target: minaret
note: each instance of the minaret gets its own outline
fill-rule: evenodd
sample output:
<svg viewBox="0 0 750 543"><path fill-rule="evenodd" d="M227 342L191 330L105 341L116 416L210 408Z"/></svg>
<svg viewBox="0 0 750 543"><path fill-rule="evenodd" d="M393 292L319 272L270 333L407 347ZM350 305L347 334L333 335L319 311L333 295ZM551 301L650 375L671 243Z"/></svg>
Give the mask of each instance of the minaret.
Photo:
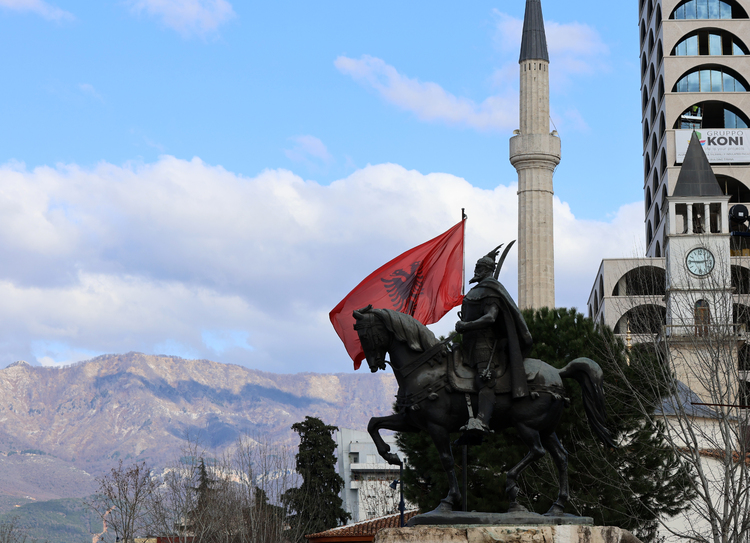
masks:
<svg viewBox="0 0 750 543"><path fill-rule="evenodd" d="M519 63L520 69L520 128L510 140L510 161L518 173L518 304L521 309L530 308L555 307L554 286L553 193L553 173L561 158L561 144L556 132L549 131L549 60L540 0L527 0L525 14Z"/></svg>

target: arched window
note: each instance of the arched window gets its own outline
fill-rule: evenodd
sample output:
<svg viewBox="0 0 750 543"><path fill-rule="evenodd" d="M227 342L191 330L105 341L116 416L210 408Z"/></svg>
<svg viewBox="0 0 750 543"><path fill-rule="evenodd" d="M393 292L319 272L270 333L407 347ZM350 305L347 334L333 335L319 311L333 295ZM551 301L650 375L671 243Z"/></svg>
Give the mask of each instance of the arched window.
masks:
<svg viewBox="0 0 750 543"><path fill-rule="evenodd" d="M598 293L599 292L595 291L594 296L594 312L595 314L598 313L599 304L598 299Z"/></svg>
<svg viewBox="0 0 750 543"><path fill-rule="evenodd" d="M666 186L665 184L662 188L661 204L662 208L663 209L664 209L667 203L667 191Z"/></svg>
<svg viewBox="0 0 750 543"><path fill-rule="evenodd" d="M750 189L743 183L737 179L724 175L719 174L717 176L717 181L723 193L730 196L729 204L745 202L750 202Z"/></svg>
<svg viewBox="0 0 750 543"><path fill-rule="evenodd" d="M648 51L648 56L651 57L653 51L654 43L655 43L653 31L649 31Z"/></svg>
<svg viewBox="0 0 750 543"><path fill-rule="evenodd" d="M663 77L661 76L660 75L658 89L658 93L657 98L659 104L662 100L665 92L664 87Z"/></svg>
<svg viewBox="0 0 750 543"><path fill-rule="evenodd" d="M729 68L723 67L701 67L685 74L675 85L672 92L746 92L747 84L741 76Z"/></svg>
<svg viewBox="0 0 750 543"><path fill-rule="evenodd" d="M657 257L657 258L661 256L661 249L659 241L656 242L655 251L655 257Z"/></svg>
<svg viewBox="0 0 750 543"><path fill-rule="evenodd" d="M653 139L652 137L651 148L651 156L656 157L657 153L657 139L655 136Z"/></svg>
<svg viewBox="0 0 750 543"><path fill-rule="evenodd" d="M718 0L687 0L677 6L670 16L670 19L727 19L748 18L745 10L735 2L731 0L726 1Z"/></svg>
<svg viewBox="0 0 750 543"><path fill-rule="evenodd" d="M667 167L667 160L666 153L664 149L663 148L660 154L660 171L663 177L663 175Z"/></svg>
<svg viewBox="0 0 750 543"><path fill-rule="evenodd" d="M655 229L659 227L661 216L658 202L654 202L654 227Z"/></svg>
<svg viewBox="0 0 750 543"><path fill-rule="evenodd" d="M662 18L662 11L660 5L657 5L656 12L656 23L657 29L661 26Z"/></svg>
<svg viewBox="0 0 750 543"><path fill-rule="evenodd" d="M659 40L657 47L657 57L656 62L657 66L660 66L662 62L663 58L663 49L661 40Z"/></svg>
<svg viewBox="0 0 750 543"><path fill-rule="evenodd" d="M650 122L653 124L656 117L656 106L655 101L652 97L650 108Z"/></svg>
<svg viewBox="0 0 750 543"><path fill-rule="evenodd" d="M642 79L645 76L647 68L646 53L645 55L645 51L641 59L641 75Z"/></svg>
<svg viewBox="0 0 750 543"><path fill-rule="evenodd" d="M645 20L641 20L640 31L640 40L641 46L643 46L646 33Z"/></svg>
<svg viewBox="0 0 750 543"><path fill-rule="evenodd" d="M688 35L677 44L671 53L676 56L721 55L745 55L749 53L746 45L741 40L731 33L720 29L701 29Z"/></svg>
<svg viewBox="0 0 750 543"><path fill-rule="evenodd" d="M659 135L660 141L665 135L665 129L666 131L665 122L665 117L663 111L660 115L659 128Z"/></svg>
<svg viewBox="0 0 750 543"><path fill-rule="evenodd" d="M615 326L613 331L617 334L626 334L629 326L631 334L659 334L666 321L666 311L665 307L652 304L646 304L637 306L629 310L618 322Z"/></svg>
<svg viewBox="0 0 750 543"><path fill-rule="evenodd" d="M646 207L646 213L650 209L652 201L651 191L651 187L647 187L646 192L646 197L645 201Z"/></svg>
<svg viewBox="0 0 750 543"><path fill-rule="evenodd" d="M651 169L651 161L650 156L647 152L645 156L644 167L644 177L647 177Z"/></svg>
<svg viewBox="0 0 750 543"><path fill-rule="evenodd" d="M648 120L646 118L644 121L644 130L643 134L644 140L644 148L647 143L649 138L649 136L650 132Z"/></svg>
<svg viewBox="0 0 750 543"><path fill-rule="evenodd" d="M611 296L663 296L666 292L666 277L664 269L654 266L640 266L627 272L617 280Z"/></svg>
<svg viewBox="0 0 750 543"><path fill-rule="evenodd" d="M699 129L736 128L748 128L750 121L745 114L733 105L718 101L705 101L692 105L679 116L674 126L675 129Z"/></svg>
<svg viewBox="0 0 750 543"><path fill-rule="evenodd" d="M649 89L652 89L654 85L655 79L655 73L654 66L653 63L650 67L649 76Z"/></svg>
<svg viewBox="0 0 750 543"><path fill-rule="evenodd" d="M694 317L695 321L696 335L701 336L707 336L709 332L709 328L711 321L710 308L708 302L705 300L699 300L695 303L694 310Z"/></svg>
<svg viewBox="0 0 750 543"><path fill-rule="evenodd" d="M659 176L657 171L654 171L654 176L652 184L653 190L653 198L655 202L657 200L659 183Z"/></svg>
<svg viewBox="0 0 750 543"><path fill-rule="evenodd" d="M647 225L647 245L650 245L653 239L653 231L651 221L649 221Z"/></svg>
<svg viewBox="0 0 750 543"><path fill-rule="evenodd" d="M649 0L647 14L647 18L649 21L653 12L653 2L650 0Z"/></svg>
<svg viewBox="0 0 750 543"><path fill-rule="evenodd" d="M648 89L644 84L644 87L642 95L642 107L645 111L648 101Z"/></svg>
<svg viewBox="0 0 750 543"><path fill-rule="evenodd" d="M731 284L735 294L743 295L750 294L750 269L737 265L731 265ZM736 316L734 322L737 322Z"/></svg>

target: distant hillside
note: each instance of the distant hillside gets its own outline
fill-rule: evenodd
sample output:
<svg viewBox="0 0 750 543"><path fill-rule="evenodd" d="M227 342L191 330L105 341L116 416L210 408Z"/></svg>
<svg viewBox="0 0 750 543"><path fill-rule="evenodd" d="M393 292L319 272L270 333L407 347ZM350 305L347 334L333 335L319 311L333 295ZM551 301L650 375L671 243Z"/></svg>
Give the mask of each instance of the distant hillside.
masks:
<svg viewBox="0 0 750 543"><path fill-rule="evenodd" d="M20 361L0 371L0 494L39 500L88 496L94 489L93 477L113 467L120 457L126 461L146 460L157 468L178 457L186 435L199 437L205 446L219 452L244 433L274 441L290 442L293 438L289 426L309 415L319 417L329 424L358 429L364 429L370 417L389 414L396 390L393 374L363 372L356 374L273 374L210 361L130 353L103 356L65 368L33 367Z"/></svg>

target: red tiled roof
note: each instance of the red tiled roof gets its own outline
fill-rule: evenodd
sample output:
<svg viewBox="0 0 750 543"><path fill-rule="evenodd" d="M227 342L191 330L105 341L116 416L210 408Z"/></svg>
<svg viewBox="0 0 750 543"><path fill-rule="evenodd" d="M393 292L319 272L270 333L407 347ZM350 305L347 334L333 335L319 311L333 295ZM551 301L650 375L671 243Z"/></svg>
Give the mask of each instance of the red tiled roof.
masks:
<svg viewBox="0 0 750 543"><path fill-rule="evenodd" d="M375 534L385 528L394 528L399 527L400 514L396 514L379 517L335 528L314 534L304 536L312 543L319 543L339 541L371 541ZM417 509L404 512L404 522L406 522L418 513Z"/></svg>

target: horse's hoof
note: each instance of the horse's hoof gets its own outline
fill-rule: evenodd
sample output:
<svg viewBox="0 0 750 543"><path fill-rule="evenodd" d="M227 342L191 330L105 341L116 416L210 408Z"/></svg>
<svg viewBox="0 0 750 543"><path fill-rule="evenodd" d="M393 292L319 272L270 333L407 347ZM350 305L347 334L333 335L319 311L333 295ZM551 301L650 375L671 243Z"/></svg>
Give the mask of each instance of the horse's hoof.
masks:
<svg viewBox="0 0 750 543"><path fill-rule="evenodd" d="M564 510L563 506L559 505L560 504L554 503L550 508L544 515L545 516L557 517L565 515L564 514Z"/></svg>
<svg viewBox="0 0 750 543"><path fill-rule="evenodd" d="M394 465L399 465L399 467L402 463L398 455L394 453L386 453L385 458L389 464Z"/></svg>
<svg viewBox="0 0 750 543"><path fill-rule="evenodd" d="M528 512L528 509L522 505L516 502L511 504L508 510L509 513L520 512Z"/></svg>
<svg viewBox="0 0 750 543"><path fill-rule="evenodd" d="M449 513L453 511L453 503L447 499L443 499L435 510L432 511L435 513Z"/></svg>

